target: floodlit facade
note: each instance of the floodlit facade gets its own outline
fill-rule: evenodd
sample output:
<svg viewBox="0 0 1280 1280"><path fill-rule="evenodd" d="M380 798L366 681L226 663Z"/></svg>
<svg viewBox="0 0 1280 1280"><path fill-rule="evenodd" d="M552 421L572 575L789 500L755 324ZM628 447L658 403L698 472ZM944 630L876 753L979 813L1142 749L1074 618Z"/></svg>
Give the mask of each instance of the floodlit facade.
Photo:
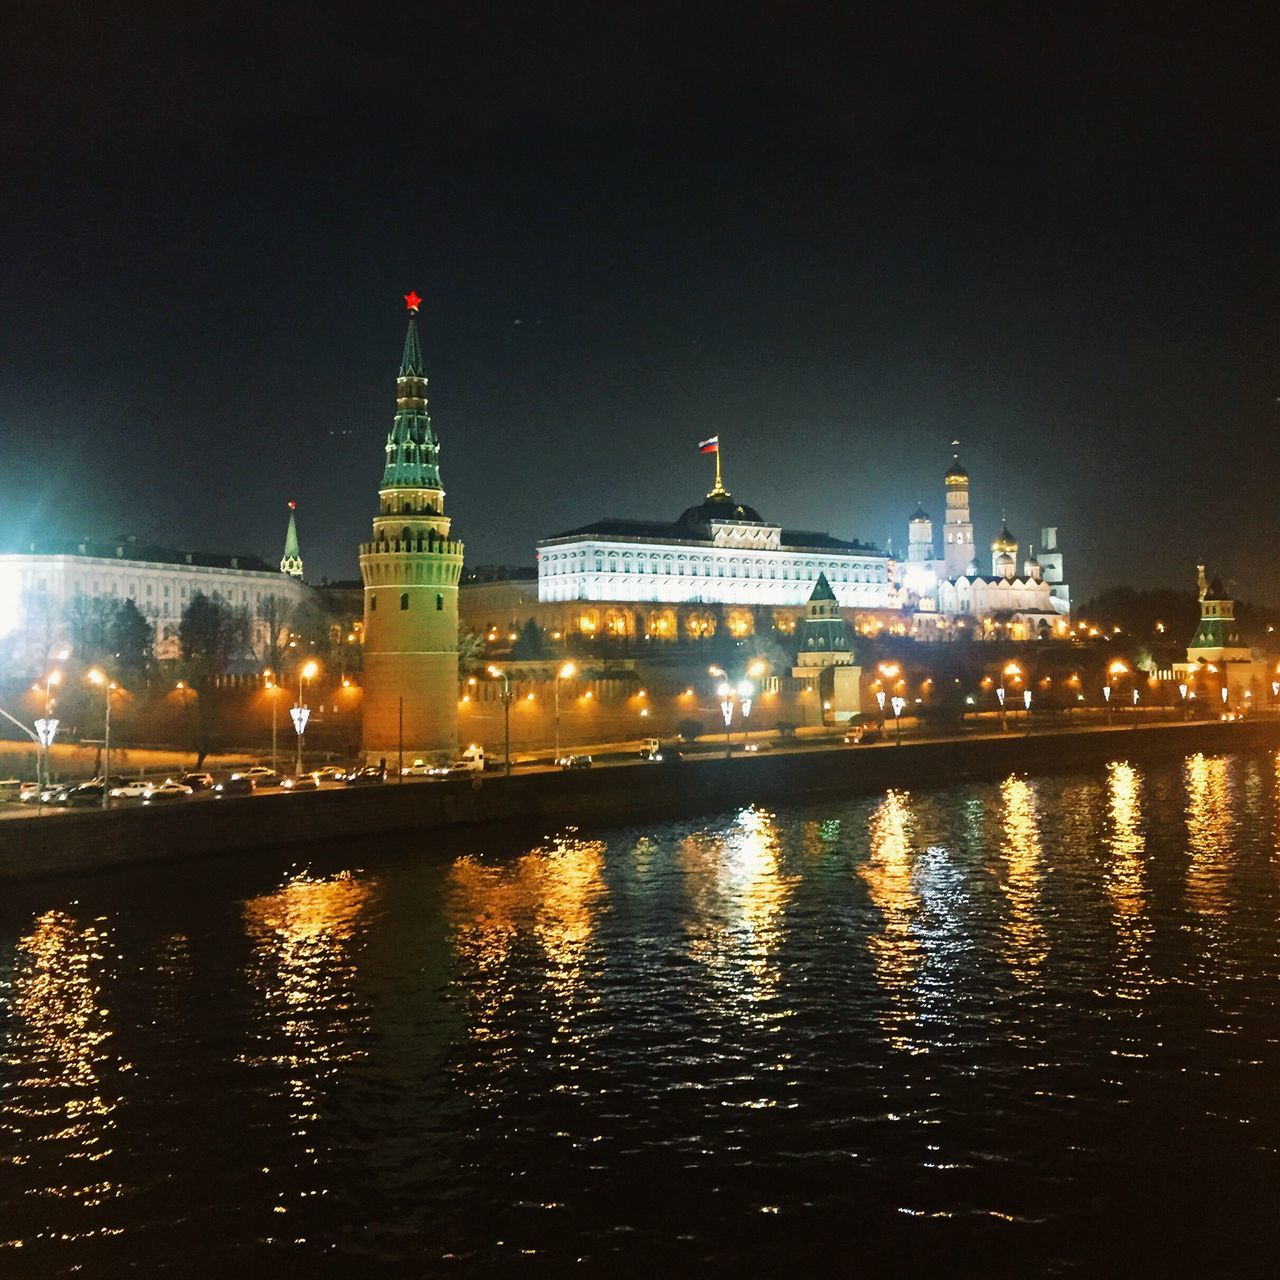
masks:
<svg viewBox="0 0 1280 1280"><path fill-rule="evenodd" d="M671 522L605 519L538 542L538 599L542 602L636 602L677 605L804 606L824 574L840 606L852 609L900 609L903 596L890 580L888 555L874 547L821 533L786 529L763 518L755 509L736 502L722 485Z"/></svg>
<svg viewBox="0 0 1280 1280"><path fill-rule="evenodd" d="M407 295L410 314L397 385L396 414L385 444L385 463L371 541L360 547L360 565L364 591L363 749L367 760L387 759L398 751L442 757L457 753L458 624L458 587L463 565L463 544L450 536L451 520L444 513L444 497L439 468L439 443L427 410L427 380L416 324L417 296Z"/></svg>
<svg viewBox="0 0 1280 1280"><path fill-rule="evenodd" d="M0 640L8 636L14 667L41 666L52 652L73 645L71 619L80 602L131 600L155 628L155 654L162 659L180 657L178 630L183 611L197 593L249 613L255 648L265 640L266 624L258 619L259 608L270 595L296 606L311 598L311 589L298 578L279 571L256 556L231 556L182 551L140 543L132 537L110 542L88 541L66 544L29 544L25 551L0 555Z"/></svg>
<svg viewBox="0 0 1280 1280"><path fill-rule="evenodd" d="M914 611L914 632L921 638L941 639L960 634L1022 640L1065 634L1070 613L1070 595L1055 527L1042 528L1039 555L1033 546L1019 567L1019 542L1006 523L991 544L991 575L981 573L974 547L974 528L970 513L969 476L956 455L944 478L946 508L941 547L935 545L932 518L920 507L908 521L908 549L906 562L896 566L897 576Z"/></svg>

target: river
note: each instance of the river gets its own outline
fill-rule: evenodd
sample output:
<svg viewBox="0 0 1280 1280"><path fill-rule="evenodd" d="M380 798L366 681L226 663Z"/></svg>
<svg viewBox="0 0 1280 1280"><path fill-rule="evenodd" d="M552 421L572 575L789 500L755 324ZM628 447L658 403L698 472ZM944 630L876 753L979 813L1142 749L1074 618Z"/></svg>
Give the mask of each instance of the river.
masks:
<svg viewBox="0 0 1280 1280"><path fill-rule="evenodd" d="M1084 774L957 785L602 832L353 846L7 887L0 919L0 1275L444 1275L907 1273L1059 1274L1186 1269L1273 1272L1280 1165L1280 765L1268 754L1109 765Z"/></svg>

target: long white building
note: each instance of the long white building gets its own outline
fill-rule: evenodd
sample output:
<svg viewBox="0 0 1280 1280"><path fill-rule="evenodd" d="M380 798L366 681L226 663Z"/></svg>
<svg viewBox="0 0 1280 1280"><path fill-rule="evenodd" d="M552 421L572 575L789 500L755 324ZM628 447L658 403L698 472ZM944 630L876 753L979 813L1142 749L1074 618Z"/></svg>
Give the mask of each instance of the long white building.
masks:
<svg viewBox="0 0 1280 1280"><path fill-rule="evenodd" d="M841 606L852 608L900 608L902 593L890 583L889 555L872 546L819 533L786 529L767 520L719 486L703 502L684 511L675 522L606 519L542 540L537 545L539 602L600 601L767 606L804 605L823 573Z"/></svg>
<svg viewBox="0 0 1280 1280"><path fill-rule="evenodd" d="M231 606L245 608L254 627L254 646L260 644L265 625L257 616L266 596L277 596L297 605L310 597L311 589L290 572L283 572L255 556L227 556L174 550L123 539L112 542L87 541L63 545L30 544L26 551L0 554L0 638L9 638L12 662L42 664L51 651L70 643L69 615L76 599L132 600L154 626L157 658L179 657L178 629L182 614L196 592Z"/></svg>

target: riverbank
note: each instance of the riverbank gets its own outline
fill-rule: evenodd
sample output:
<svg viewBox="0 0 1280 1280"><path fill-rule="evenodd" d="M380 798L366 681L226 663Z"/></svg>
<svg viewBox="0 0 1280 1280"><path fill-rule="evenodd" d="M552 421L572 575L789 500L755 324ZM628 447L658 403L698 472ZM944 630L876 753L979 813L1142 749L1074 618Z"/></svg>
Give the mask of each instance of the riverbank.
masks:
<svg viewBox="0 0 1280 1280"><path fill-rule="evenodd" d="M739 805L788 803L799 799L1022 773L1061 771L1092 766L1108 760L1273 749L1280 745L1280 719L1247 722L1167 724L1121 729L1097 728L1032 735L998 734L954 740L774 752L757 755L566 772L552 771L507 777L491 774L466 780L270 795L164 807L72 812L0 825L0 880L82 873L159 862L175 862L368 836L425 836L470 827L528 827L540 834L567 826L598 827L714 812ZM415 848L431 849L429 838Z"/></svg>

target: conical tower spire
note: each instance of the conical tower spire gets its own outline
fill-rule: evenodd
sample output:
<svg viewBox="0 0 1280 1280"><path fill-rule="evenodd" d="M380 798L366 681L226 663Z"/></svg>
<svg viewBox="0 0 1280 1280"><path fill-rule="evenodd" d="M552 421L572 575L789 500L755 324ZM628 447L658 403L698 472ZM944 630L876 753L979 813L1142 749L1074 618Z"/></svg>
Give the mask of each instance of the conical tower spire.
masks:
<svg viewBox="0 0 1280 1280"><path fill-rule="evenodd" d="M386 440L386 462L381 489L441 489L438 464L439 445L432 428L427 406L427 380L415 316L423 300L412 290L404 299L410 314L397 385L397 409L392 429Z"/></svg>
<svg viewBox="0 0 1280 1280"><path fill-rule="evenodd" d="M296 502L291 500L288 504L289 514L283 557L280 563L280 572L299 579L303 578L303 566L296 526Z"/></svg>
<svg viewBox="0 0 1280 1280"><path fill-rule="evenodd" d="M409 316L399 375L402 378L411 376L424 377L424 366L416 322L416 315L420 299L417 304L409 306ZM406 298L406 303L411 299L417 299L417 295L411 292Z"/></svg>

